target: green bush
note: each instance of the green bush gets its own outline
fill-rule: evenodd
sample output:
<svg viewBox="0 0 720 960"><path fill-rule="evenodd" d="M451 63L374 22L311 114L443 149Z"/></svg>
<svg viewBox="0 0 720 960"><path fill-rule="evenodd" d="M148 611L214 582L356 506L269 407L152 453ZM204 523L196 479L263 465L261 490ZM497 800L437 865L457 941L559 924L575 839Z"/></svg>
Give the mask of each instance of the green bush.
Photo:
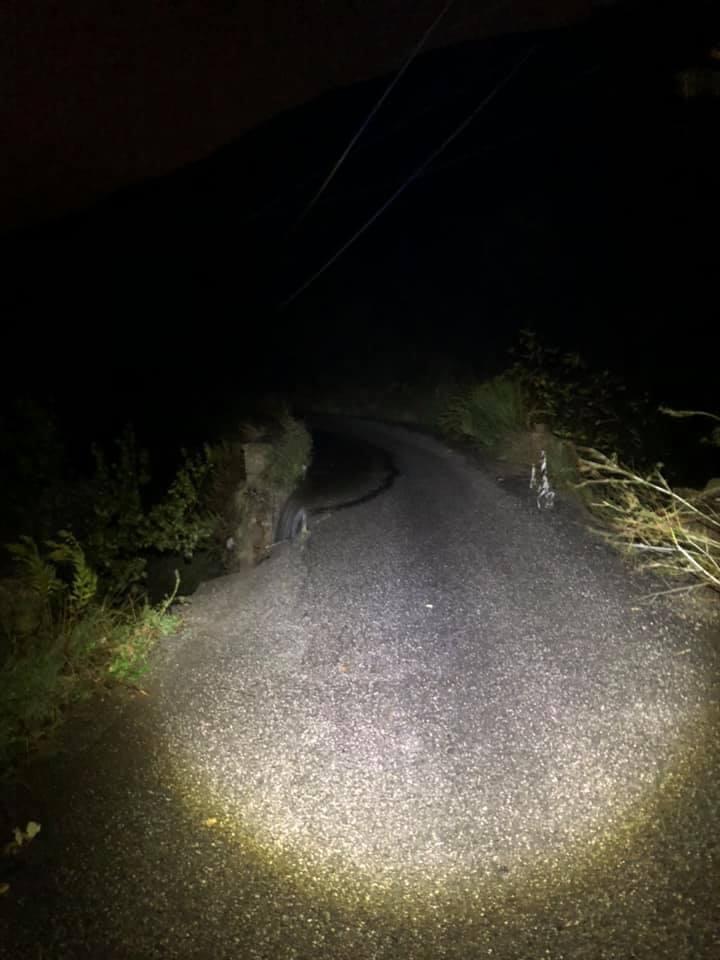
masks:
<svg viewBox="0 0 720 960"><path fill-rule="evenodd" d="M179 554L189 559L198 547L208 542L218 522L218 518L208 506L215 469L218 461L222 461L222 450L206 445L202 451L193 456L182 450L183 460L163 500L151 508L144 521L142 548Z"/></svg>
<svg viewBox="0 0 720 960"><path fill-rule="evenodd" d="M497 377L485 382L474 384L452 397L438 418L438 424L443 431L451 435L471 439L480 446L489 449L494 449L509 435L526 430L528 423L528 408L523 388L517 380L510 377Z"/></svg>
<svg viewBox="0 0 720 960"><path fill-rule="evenodd" d="M556 436L582 445L617 451L631 460L641 459L647 449L650 435L655 428L648 395L633 396L623 381L608 370L593 371L578 353L561 351L557 348L544 345L533 331L522 330L517 345L510 351L514 361L507 374L520 384L527 402L530 424L545 423Z"/></svg>
<svg viewBox="0 0 720 960"><path fill-rule="evenodd" d="M273 488L284 491L291 490L304 474L310 462L312 447L311 437L303 423L294 418L285 410L280 416L277 427L277 435L274 442L268 472L268 479Z"/></svg>
<svg viewBox="0 0 720 960"><path fill-rule="evenodd" d="M30 619L34 628L29 632L19 632L18 623L29 622L14 611L0 623L0 770L7 772L44 737L60 723L69 704L89 696L98 684L109 681L136 682L144 671L154 640L176 628L178 619L168 614L170 599L155 608L145 603L138 607L128 604L116 609L98 594L98 577L88 563L80 543L68 532L62 532L55 541L48 541L43 553L29 536L10 546L17 564L17 577L9 585L26 603L41 611L41 615Z"/></svg>
<svg viewBox="0 0 720 960"><path fill-rule="evenodd" d="M647 456L650 434L657 429L657 418L652 420L648 397L633 397L619 379L608 371L592 371L579 355L543 345L533 331L524 330L520 334L518 343L511 351L512 363L504 374L484 382L471 385L451 398L438 418L440 428L452 436L468 438L507 461L529 467L544 453L553 484L566 489L573 487L577 479L577 445L597 447L622 452L632 463Z"/></svg>
<svg viewBox="0 0 720 960"><path fill-rule="evenodd" d="M98 572L104 594L120 598L142 587L146 576L147 555L151 552L179 554L188 559L211 538L218 521L209 504L219 450L206 445L199 453L191 454L183 450L181 463L164 496L158 501L149 505L146 491L151 478L147 452L138 449L132 429L128 427L116 442L116 457L110 463L98 448L93 449L95 464L94 474L87 483L84 498L88 506L80 526L80 536L92 565Z"/></svg>
<svg viewBox="0 0 720 960"><path fill-rule="evenodd" d="M94 472L87 482L83 492L87 508L84 516L80 518L78 534L85 546L93 566L98 572L104 591L122 597L134 586L142 582L145 575L145 560L141 555L145 539L146 518L143 501L143 491L150 481L149 458L144 451L138 450L132 428L128 426L116 441L116 457L110 461L99 447L93 446Z"/></svg>
<svg viewBox="0 0 720 960"><path fill-rule="evenodd" d="M147 558L155 553L191 558L194 552L213 543L222 527L221 511L233 497L244 469L241 443L207 446L193 454L181 450L181 461L164 494L151 501L149 460L129 426L118 438L112 455L93 447L93 473L73 488L73 531L63 529L52 539L21 536L8 547L16 567L16 576L0 580L0 764L10 766L60 722L69 704L90 694L97 684L111 682L136 683L146 668L149 653L156 639L174 628L178 620L168 615L169 601L154 607L143 599ZM311 455L311 438L304 425L282 408L275 411L269 477L270 485L278 491L288 491L303 476Z"/></svg>

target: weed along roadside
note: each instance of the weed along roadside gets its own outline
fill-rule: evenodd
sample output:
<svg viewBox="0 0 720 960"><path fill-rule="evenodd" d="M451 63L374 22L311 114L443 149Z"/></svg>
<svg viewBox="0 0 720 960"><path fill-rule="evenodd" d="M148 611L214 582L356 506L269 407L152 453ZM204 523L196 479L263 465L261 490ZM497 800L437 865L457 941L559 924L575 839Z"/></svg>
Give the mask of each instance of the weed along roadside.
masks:
<svg viewBox="0 0 720 960"><path fill-rule="evenodd" d="M286 506L311 461L311 437L304 425L283 408L274 416L243 425L237 432L193 454L185 452L163 496L149 498L150 460L128 429L118 438L113 455L95 448L92 472L75 478L71 488L51 491L62 506L50 516L48 526L32 537L18 528L8 551L12 563L0 583L0 765L5 786L9 791L33 758L59 747L64 722L75 715L93 723L93 706L100 699L140 693L154 645L180 628L183 600L207 577L252 567L270 553L280 524L291 522L287 536L296 535L300 507L288 514ZM3 834L10 844L16 824L7 811L2 812ZM5 853L15 855L23 844L16 844ZM53 530L51 523L60 519L63 525Z"/></svg>

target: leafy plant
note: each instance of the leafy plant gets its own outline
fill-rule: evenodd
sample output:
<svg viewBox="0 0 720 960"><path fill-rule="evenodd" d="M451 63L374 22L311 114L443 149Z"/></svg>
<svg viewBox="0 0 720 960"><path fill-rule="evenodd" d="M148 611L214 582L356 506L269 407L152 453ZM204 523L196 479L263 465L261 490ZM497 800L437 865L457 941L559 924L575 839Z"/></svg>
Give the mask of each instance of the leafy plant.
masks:
<svg viewBox="0 0 720 960"><path fill-rule="evenodd" d="M128 426L116 442L116 458L110 462L101 450L94 448L95 470L87 485L85 497L89 507L80 537L92 566L97 571L104 595L119 598L141 590L146 577L147 557L152 552L177 554L189 558L210 539L219 519L210 506L213 477L221 450L207 445L195 455L181 450L182 460L164 496L151 505L147 503L147 489L151 478L148 453L138 449L133 430Z"/></svg>
<svg viewBox="0 0 720 960"><path fill-rule="evenodd" d="M0 762L10 764L61 723L69 703L90 695L99 682L136 683L147 668L149 654L157 637L175 629L178 620L168 611L180 583L177 573L174 593L163 604L153 606L141 597L148 555L160 553L189 557L217 537L221 524L220 510L237 499L238 483L244 476L243 448L239 443L208 446L193 454L186 451L165 493L151 502L149 457L138 448L133 430L129 427L117 438L113 455L93 447L94 470L83 485L78 485L74 503L77 526L68 524L50 540L21 535L9 548L17 567L17 577L0 582L0 714ZM311 454L311 438L306 428L283 408L277 416L267 475L274 492L266 491L269 505L275 493L289 490L303 474Z"/></svg>
<svg viewBox="0 0 720 960"><path fill-rule="evenodd" d="M58 541L48 541L48 545L51 549L48 559L57 565L69 565L71 573L71 578L67 592L68 608L69 614L73 620L84 611L95 597L98 587L98 576L87 563L83 549L71 532L67 531L60 531Z"/></svg>
<svg viewBox="0 0 720 960"><path fill-rule="evenodd" d="M4 652L0 672L0 767L9 767L59 725L69 704L90 694L97 684L109 680L135 683L146 668L149 653L156 638L176 628L179 619L167 612L177 592L179 577L172 595L160 606L125 604L117 609L98 597L98 577L87 562L83 548L70 532L62 531L56 539L47 543L48 550L43 554L31 538L25 537L11 547L18 569L16 587L29 589L43 607L44 617L30 634L11 636L12 644Z"/></svg>
<svg viewBox="0 0 720 960"><path fill-rule="evenodd" d="M155 607L145 603L140 610L119 617L112 632L110 645L111 655L108 666L108 673L111 678L124 683L136 684L147 671L149 656L158 636L166 636L178 627L179 618L168 613L169 601ZM176 590L179 583L178 577L176 583Z"/></svg>
<svg viewBox="0 0 720 960"><path fill-rule="evenodd" d="M7 545L8 551L15 557L20 574L25 584L39 599L43 606L49 609L54 599L63 593L64 585L58 574L56 567L46 557L42 557L36 543L33 538L23 535L18 542Z"/></svg>
<svg viewBox="0 0 720 960"><path fill-rule="evenodd" d="M556 436L580 444L618 452L632 459L642 458L653 426L648 396L633 396L623 381L608 370L594 371L577 352L563 352L557 348L544 345L532 330L522 330L519 335L518 344L509 351L514 359L508 374L521 384L527 401L530 423L547 423Z"/></svg>
<svg viewBox="0 0 720 960"><path fill-rule="evenodd" d="M133 429L128 425L116 442L116 458L109 463L104 452L97 446L93 447L95 470L85 494L89 504L88 516L83 525L80 534L93 566L97 570L105 592L121 597L145 578L146 560L141 555L146 539L146 519L143 503L142 491L150 481L149 458L145 451L138 450Z"/></svg>
<svg viewBox="0 0 720 960"><path fill-rule="evenodd" d="M294 418L285 410L279 417L277 438L273 446L268 472L268 478L272 487L278 490L290 490L303 475L310 461L312 446L312 441L309 433L302 422Z"/></svg>
<svg viewBox="0 0 720 960"><path fill-rule="evenodd" d="M210 446L206 445L201 452L193 456L182 450L183 461L176 474L164 499L150 510L142 525L140 545L144 548L180 554L190 559L198 546L210 538L219 519L207 506L217 454Z"/></svg>

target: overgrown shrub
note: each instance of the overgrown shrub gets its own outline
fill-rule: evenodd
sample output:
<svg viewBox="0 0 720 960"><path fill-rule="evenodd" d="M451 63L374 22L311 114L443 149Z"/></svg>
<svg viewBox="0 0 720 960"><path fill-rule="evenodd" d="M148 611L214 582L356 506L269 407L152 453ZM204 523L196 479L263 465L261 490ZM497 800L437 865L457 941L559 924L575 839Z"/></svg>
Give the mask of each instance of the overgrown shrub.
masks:
<svg viewBox="0 0 720 960"><path fill-rule="evenodd" d="M473 384L451 398L438 418L438 424L443 431L451 435L467 438L488 449L496 448L504 438L528 429L528 407L523 387L516 378L501 376L481 383Z"/></svg>
<svg viewBox="0 0 720 960"><path fill-rule="evenodd" d="M132 427L127 427L116 441L116 457L111 461L99 447L93 445L94 473L85 485L84 493L87 505L84 516L78 518L79 526L78 534L82 540L106 590L114 595L123 596L133 586L141 582L145 573L145 560L141 555L145 538L146 517L143 502L143 490L150 481L149 460L147 453L138 449Z"/></svg>
<svg viewBox="0 0 720 960"><path fill-rule="evenodd" d="M0 580L0 765L9 766L61 721L67 705L89 694L97 684L109 681L136 682L146 667L148 654L156 638L173 629L178 620L168 614L170 601L154 606L143 599L146 562L151 553L191 558L194 552L209 545L222 529L221 509L242 479L242 445L234 444L207 445L194 455L182 450L180 463L164 495L149 498L150 472L148 455L138 447L132 429L127 427L115 443L114 457L93 447L94 470L73 492L73 531L63 529L52 539L21 536L9 548L17 569L15 577ZM278 492L291 489L304 472L310 459L311 437L303 425L283 409L278 411L268 480Z"/></svg>
<svg viewBox="0 0 720 960"><path fill-rule="evenodd" d="M484 382L472 384L451 397L437 420L441 430L453 436L467 438L504 460L530 470L541 462L546 463L549 481L558 488L577 489L577 445L614 452L641 466L652 462L652 453L657 449L658 419L651 411L649 397L632 395L621 380L606 370L593 372L577 353L567 352L543 344L533 331L525 330L520 333L517 345L510 351L512 362L504 374Z"/></svg>
<svg viewBox="0 0 720 960"><path fill-rule="evenodd" d="M133 431L128 426L116 442L116 458L110 462L99 448L94 448L95 469L86 486L85 495L87 506L84 517L80 519L80 538L85 546L90 561L100 577L104 593L120 597L143 585L145 574L148 552L173 553L188 558L211 538L218 519L209 506L215 468L222 452L207 445L195 455L182 450L182 460L164 496L154 503L147 504L146 489L150 481L149 458L145 451L138 449Z"/></svg>
<svg viewBox="0 0 720 960"><path fill-rule="evenodd" d="M633 395L622 380L608 370L594 371L577 352L568 352L543 344L532 330L523 330L510 353L514 360L507 374L521 385L528 408L528 418L531 423L546 423L556 436L574 443L616 452L633 462L647 460L650 435L655 433L655 420L648 395Z"/></svg>
<svg viewBox="0 0 720 960"><path fill-rule="evenodd" d="M217 517L208 506L216 466L222 459L222 451L206 445L203 450L193 456L182 450L183 460L164 498L150 509L147 515L145 528L144 547L162 552L176 553L190 559L196 549L208 541L217 523Z"/></svg>
<svg viewBox="0 0 720 960"><path fill-rule="evenodd" d="M291 490L305 472L310 462L312 443L311 436L302 422L294 418L285 410L278 419L277 434L273 447L268 472L268 479L272 487L278 490Z"/></svg>
<svg viewBox="0 0 720 960"><path fill-rule="evenodd" d="M98 684L110 679L136 682L146 667L148 654L156 638L175 628L178 619L168 614L169 600L157 607L125 605L116 609L98 594L98 577L87 561L82 547L70 532L63 532L42 551L29 536L10 546L17 563L16 592L41 613L37 618L3 617L0 626L0 773L7 773L22 756L59 724L68 705L91 694ZM30 630L22 631L21 624L31 622Z"/></svg>

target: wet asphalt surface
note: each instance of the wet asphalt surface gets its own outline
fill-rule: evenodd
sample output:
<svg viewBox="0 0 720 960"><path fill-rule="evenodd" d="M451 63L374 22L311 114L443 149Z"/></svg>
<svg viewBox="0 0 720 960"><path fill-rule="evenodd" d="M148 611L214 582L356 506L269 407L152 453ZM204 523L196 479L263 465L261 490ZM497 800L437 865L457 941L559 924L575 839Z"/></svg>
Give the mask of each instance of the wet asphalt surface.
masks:
<svg viewBox="0 0 720 960"><path fill-rule="evenodd" d="M654 589L586 531L569 505L541 514L522 483L513 489L428 437L400 429L354 422L335 427L383 450L364 480L390 455L398 475L377 497L345 475L334 493L328 470L311 505L311 531L303 541L278 546L272 558L249 573L208 582L193 598L180 633L159 648L146 695L108 711L82 749L48 763L22 813L43 823L0 905L0 956L22 958L247 958L251 960L482 958L577 960L720 958L720 859L717 641L710 630L637 598Z"/></svg>

